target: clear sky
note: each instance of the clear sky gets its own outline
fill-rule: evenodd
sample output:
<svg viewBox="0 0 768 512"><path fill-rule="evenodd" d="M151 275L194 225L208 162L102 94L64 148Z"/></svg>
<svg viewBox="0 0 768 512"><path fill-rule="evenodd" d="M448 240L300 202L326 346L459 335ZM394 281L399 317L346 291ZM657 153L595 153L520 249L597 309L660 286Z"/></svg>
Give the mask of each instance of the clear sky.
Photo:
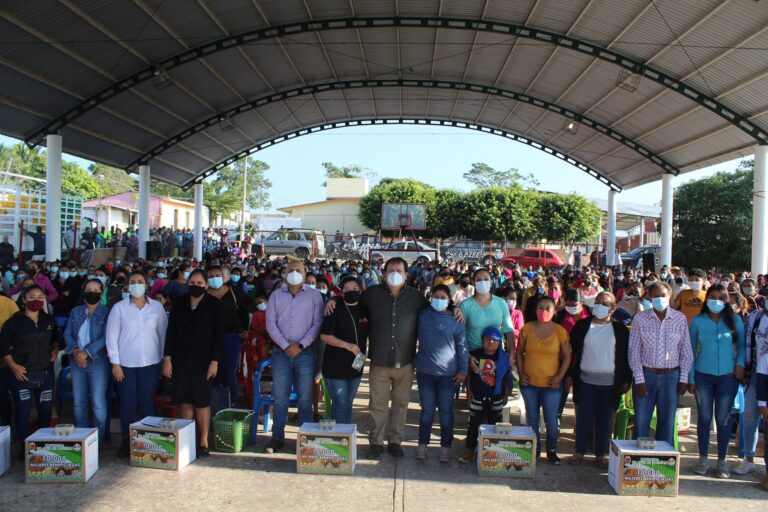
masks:
<svg viewBox="0 0 768 512"><path fill-rule="evenodd" d="M254 155L271 166L267 174L273 185L270 195L273 208L325 200L325 189L320 185L324 180L322 162L332 162L337 165L358 164L371 169L380 177L413 178L437 187L467 190L473 188L461 176L476 162L484 162L497 169L518 168L523 174L532 173L540 183L539 189L555 192L575 192L590 198L607 198L607 187L576 168L554 157L522 144L501 137L458 128L423 126L390 125L386 126L341 128L300 137L268 148ZM648 205L659 204L661 196L661 181L621 192L618 197L619 204L623 201ZM739 163L735 161L688 173L673 180L675 186L690 180L710 175L721 170L734 170ZM65 155L66 159L74 160L86 168L90 162ZM19 143L14 139L0 136L0 143L7 144Z"/></svg>

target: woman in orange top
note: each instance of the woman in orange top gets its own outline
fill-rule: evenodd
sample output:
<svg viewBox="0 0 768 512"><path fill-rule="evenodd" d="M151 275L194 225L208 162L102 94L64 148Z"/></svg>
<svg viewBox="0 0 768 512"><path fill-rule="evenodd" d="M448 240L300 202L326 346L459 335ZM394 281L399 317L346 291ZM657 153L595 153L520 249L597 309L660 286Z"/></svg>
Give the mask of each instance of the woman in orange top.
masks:
<svg viewBox="0 0 768 512"><path fill-rule="evenodd" d="M526 407L528 424L539 436L539 409L543 408L544 416L547 432L547 459L554 465L561 464L556 449L558 433L558 424L557 417L563 379L570 365L571 359L571 351L568 334L563 327L553 322L556 301L546 294L538 299L536 312L538 320L525 324L519 334L516 357L521 386L521 391ZM540 452L540 442L537 442L537 457Z"/></svg>

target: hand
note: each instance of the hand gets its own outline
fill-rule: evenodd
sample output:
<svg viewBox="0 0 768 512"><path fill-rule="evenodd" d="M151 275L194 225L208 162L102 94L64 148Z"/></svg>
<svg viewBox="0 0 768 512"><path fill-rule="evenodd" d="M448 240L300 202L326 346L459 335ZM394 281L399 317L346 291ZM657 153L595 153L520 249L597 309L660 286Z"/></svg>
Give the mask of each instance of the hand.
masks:
<svg viewBox="0 0 768 512"><path fill-rule="evenodd" d="M648 392L647 387L645 383L638 383L640 384L635 384L634 394L639 397L644 397L648 396Z"/></svg>
<svg viewBox="0 0 768 512"><path fill-rule="evenodd" d="M573 381L572 377L570 377L566 376L563 380L563 385L565 389L570 389L573 385Z"/></svg>
<svg viewBox="0 0 768 512"><path fill-rule="evenodd" d="M631 385L630 383L626 383L624 384L623 384L620 390L620 394L624 394L628 392L631 387Z"/></svg>
<svg viewBox="0 0 768 512"><path fill-rule="evenodd" d="M475 357L471 356L469 358L469 362L470 370L474 373L479 373L479 362Z"/></svg>
<svg viewBox="0 0 768 512"><path fill-rule="evenodd" d="M324 316L331 316L333 313L335 309L336 305L336 301L334 300L329 300L325 307L324 312Z"/></svg>
<svg viewBox="0 0 768 512"><path fill-rule="evenodd" d="M217 376L218 366L218 361L211 361L208 368L206 378L207 380L211 380L215 378Z"/></svg>
<svg viewBox="0 0 768 512"><path fill-rule="evenodd" d="M56 349L54 349L51 351L50 362L54 362L56 359L58 354L58 350Z"/></svg>
<svg viewBox="0 0 768 512"><path fill-rule="evenodd" d="M456 375L456 376L454 379L455 384L457 384L457 385L465 383L466 379L466 376L464 375Z"/></svg>
<svg viewBox="0 0 768 512"><path fill-rule="evenodd" d="M81 363L79 362L87 363L88 355L87 351L82 351L78 349L75 349L75 352L73 352L74 357L76 361L76 362ZM80 366L83 367L85 366Z"/></svg>
<svg viewBox="0 0 768 512"><path fill-rule="evenodd" d="M356 344L351 343L347 343L346 349L352 353L353 355L357 356L360 352L359 346Z"/></svg>
<svg viewBox="0 0 768 512"><path fill-rule="evenodd" d="M112 372L114 380L118 383L122 382L124 378L124 374L122 368L119 364L113 364L112 367Z"/></svg>
<svg viewBox="0 0 768 512"><path fill-rule="evenodd" d="M680 396L684 395L688 389L688 385L689 384L680 382L677 386L677 394Z"/></svg>
<svg viewBox="0 0 768 512"><path fill-rule="evenodd" d="M172 362L170 356L166 356L163 360L162 367L162 374L164 378L171 379L172 377Z"/></svg>
<svg viewBox="0 0 768 512"><path fill-rule="evenodd" d="M285 354L290 358L294 358L300 354L301 353L301 349L295 344L289 344L287 348L285 349L284 350Z"/></svg>
<svg viewBox="0 0 768 512"><path fill-rule="evenodd" d="M744 379L745 375L745 368L741 366L736 366L734 371L734 375L737 380L741 382Z"/></svg>
<svg viewBox="0 0 768 512"><path fill-rule="evenodd" d="M464 324L465 320L460 308L456 307L454 307L453 314L456 320L460 323Z"/></svg>
<svg viewBox="0 0 768 512"><path fill-rule="evenodd" d="M20 365L15 364L9 368L16 379L21 382L26 382L28 379L26 375L27 371L25 367Z"/></svg>
<svg viewBox="0 0 768 512"><path fill-rule="evenodd" d="M562 379L559 375L555 375L555 376L549 378L548 381L549 387L553 389L559 389L562 381Z"/></svg>
<svg viewBox="0 0 768 512"><path fill-rule="evenodd" d="M690 394L695 396L696 392L696 385L692 383L688 385L688 391Z"/></svg>
<svg viewBox="0 0 768 512"><path fill-rule="evenodd" d="M520 375L520 385L531 385L531 381L529 376L525 373L521 372Z"/></svg>
<svg viewBox="0 0 768 512"><path fill-rule="evenodd" d="M248 335L248 331L243 331L238 334L238 335L242 341L248 340L247 339Z"/></svg>
<svg viewBox="0 0 768 512"><path fill-rule="evenodd" d="M66 297L70 295L70 292L68 290L64 290L66 291L61 292L61 295Z"/></svg>

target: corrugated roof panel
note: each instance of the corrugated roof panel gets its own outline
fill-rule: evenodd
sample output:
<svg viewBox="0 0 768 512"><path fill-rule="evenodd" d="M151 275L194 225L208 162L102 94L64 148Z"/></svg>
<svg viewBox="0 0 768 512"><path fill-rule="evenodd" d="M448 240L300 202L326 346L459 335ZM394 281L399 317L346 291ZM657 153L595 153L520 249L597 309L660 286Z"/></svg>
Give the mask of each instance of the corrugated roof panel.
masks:
<svg viewBox="0 0 768 512"><path fill-rule="evenodd" d="M0 97L0 126L9 126L13 128L4 131L7 135L17 138L23 139L28 133L46 122L47 119L18 108L7 104Z"/></svg>
<svg viewBox="0 0 768 512"><path fill-rule="evenodd" d="M457 30L442 29L438 31L434 56L432 61L434 73L433 77L438 79L457 80L461 78L464 72L472 46L474 36L473 32Z"/></svg>
<svg viewBox="0 0 768 512"><path fill-rule="evenodd" d="M401 73L403 77L420 77L418 78L428 77L432 68L432 61L436 29L406 28L404 27L399 29L401 49L400 50Z"/></svg>
<svg viewBox="0 0 768 512"><path fill-rule="evenodd" d="M744 146L750 144L750 139L748 135L737 129L731 128L697 140L690 138L683 144L670 144L663 148L664 155L677 162L688 162L698 160L708 156Z"/></svg>
<svg viewBox="0 0 768 512"><path fill-rule="evenodd" d="M534 12L528 25L529 26L559 33L566 33L572 26L574 22L585 7L589 4L588 0L573 0L566 2L539 2Z"/></svg>
<svg viewBox="0 0 768 512"><path fill-rule="evenodd" d="M71 96L26 76L18 73L13 70L0 65L0 96L7 97L24 104L53 115L57 114L64 106L75 104L77 100Z"/></svg>
<svg viewBox="0 0 768 512"><path fill-rule="evenodd" d="M251 0L228 0L225 2L207 2L208 9L211 10L220 23L224 25L228 33L232 34L252 30L266 26L258 13Z"/></svg>
<svg viewBox="0 0 768 512"><path fill-rule="evenodd" d="M177 85L167 86L163 88L159 89L154 85L153 81L148 81L136 87L136 90L142 93L152 102L156 103L178 116L171 116L174 120L177 117L189 122L195 122L211 115L216 111L210 109L191 96L187 94ZM153 111L158 110L158 107L149 102L144 101L146 107L142 109L142 113L145 112L151 116ZM175 122L181 123L184 122L179 119ZM186 84L183 80L179 83ZM178 128L184 128L187 126L181 126ZM201 98L204 102L206 98ZM164 113L164 116L170 114Z"/></svg>
<svg viewBox="0 0 768 512"><path fill-rule="evenodd" d="M444 0L442 3L442 16L454 18L480 19L483 14L485 4L488 3L483 0Z"/></svg>
<svg viewBox="0 0 768 512"><path fill-rule="evenodd" d="M397 49L395 47L396 35L394 29L390 28L376 28L374 29L360 30L359 34L364 46L364 51L361 55L361 63L365 62L370 78L379 78L394 77L398 75ZM353 30L349 34L351 45L358 41L357 35Z"/></svg>
<svg viewBox="0 0 768 512"><path fill-rule="evenodd" d="M648 0L623 0L619 2L612 0L593 0L589 9L573 27L570 34L574 38L592 42L604 47L610 44L623 30L639 16L648 5ZM603 14L607 12L611 12L610 17Z"/></svg>
<svg viewBox="0 0 768 512"><path fill-rule="evenodd" d="M205 59L219 74L223 76L232 87L242 96L246 98L259 97L271 91L267 84L253 68L239 50L233 49L215 53ZM219 80L212 77L216 83L220 84Z"/></svg>
<svg viewBox="0 0 768 512"><path fill-rule="evenodd" d="M533 84L538 97L545 100L552 101L559 97L569 84L573 82L592 61L592 57L561 48L554 52L554 55ZM589 77L590 82L608 82L607 77L603 77L591 71Z"/></svg>
<svg viewBox="0 0 768 512"><path fill-rule="evenodd" d="M307 20L308 16L303 0L254 0L254 2L265 15L270 25L279 25ZM318 18L323 17L320 12L313 15Z"/></svg>
<svg viewBox="0 0 768 512"><path fill-rule="evenodd" d="M500 83L514 90L522 92L526 89L540 68L551 53L552 49L552 45L535 42L525 39L519 39L517 47L511 47L510 51L512 55L500 79ZM530 91L532 95L535 91Z"/></svg>
<svg viewBox="0 0 768 512"><path fill-rule="evenodd" d="M249 57L251 61L261 73L275 89L280 89L292 86L296 87L302 84L300 78L293 69L279 45L276 39L255 43L241 46L245 52Z"/></svg>
<svg viewBox="0 0 768 512"><path fill-rule="evenodd" d="M352 32L345 30L329 31L315 33L321 38L329 58L337 75L342 79L365 78L365 68L359 45L355 35L354 39L350 39ZM316 44L320 45L320 38Z"/></svg>
<svg viewBox="0 0 768 512"><path fill-rule="evenodd" d="M396 13L402 16L436 16L440 5L440 0L398 0L397 5L398 9Z"/></svg>
<svg viewBox="0 0 768 512"><path fill-rule="evenodd" d="M379 16L392 15L395 10L397 1L393 0L355 0L350 2L350 3L354 9L355 16Z"/></svg>
<svg viewBox="0 0 768 512"><path fill-rule="evenodd" d="M503 21L511 23L523 24L530 13L533 6L540 3L534 0L521 0L513 2L504 2L492 1L488 3L486 15L486 19Z"/></svg>
<svg viewBox="0 0 768 512"><path fill-rule="evenodd" d="M425 111L427 107L427 99L429 91L430 90L414 88L402 88L402 115L414 117L424 116Z"/></svg>
<svg viewBox="0 0 768 512"><path fill-rule="evenodd" d="M178 89L177 93L189 91L190 96L196 96L212 107L217 112L242 102L242 94L239 93L237 85L227 78L225 74L221 73L215 68L210 69L200 61L195 63L175 69L169 73L174 82L175 87L168 87L169 90Z"/></svg>
<svg viewBox="0 0 768 512"><path fill-rule="evenodd" d="M475 45L475 50L469 60L470 64L467 75L468 81L476 83L493 84L501 69L508 55L511 48L512 42L508 36L491 33L479 33Z"/></svg>

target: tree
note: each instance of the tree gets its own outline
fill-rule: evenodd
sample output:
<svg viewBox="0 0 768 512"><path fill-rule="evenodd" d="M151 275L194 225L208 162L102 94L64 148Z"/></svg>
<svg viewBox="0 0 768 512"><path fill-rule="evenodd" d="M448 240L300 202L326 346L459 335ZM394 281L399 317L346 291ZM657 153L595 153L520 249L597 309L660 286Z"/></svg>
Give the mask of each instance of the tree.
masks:
<svg viewBox="0 0 768 512"><path fill-rule="evenodd" d="M471 192L464 197L461 212L455 219L458 232L467 237L478 240L507 239L523 241L536 238L534 211L536 207L536 193L517 187L509 189L499 187L485 188Z"/></svg>
<svg viewBox="0 0 768 512"><path fill-rule="evenodd" d="M463 201L465 194L456 190L446 189L435 190L435 206L431 215L428 216L428 226L430 233L439 238L448 238L457 235L457 219L462 217L463 213Z"/></svg>
<svg viewBox="0 0 768 512"><path fill-rule="evenodd" d="M325 174L326 178L357 178L365 176L372 180L377 179L377 174L368 168L355 164L343 166L340 167L330 162L325 162L321 164L325 169ZM327 186L327 181L322 183L322 186Z"/></svg>
<svg viewBox="0 0 768 512"><path fill-rule="evenodd" d="M75 163L66 161L62 161L62 188L64 194L80 196L84 200L93 199L102 195L99 185L93 178L90 173Z"/></svg>
<svg viewBox="0 0 768 512"><path fill-rule="evenodd" d="M734 172L720 172L712 176L686 183L675 189L674 196L673 231L674 235L673 252L673 262L687 268L707 268L717 266L729 272L750 268L752 225L753 161L742 161Z"/></svg>
<svg viewBox="0 0 768 512"><path fill-rule="evenodd" d="M536 229L539 239L560 242L571 242L587 240L597 236L600 230L601 211L596 205L580 195L574 194L542 194L538 196L536 223Z"/></svg>
<svg viewBox="0 0 768 512"><path fill-rule="evenodd" d="M89 166L88 170L94 179L99 185L102 196L106 196L113 195L128 191L133 191L137 190L137 180L123 170L99 163L94 163Z"/></svg>
<svg viewBox="0 0 768 512"><path fill-rule="evenodd" d="M45 179L46 175L46 156L39 146L30 149L25 144L16 144L10 147L0 145L0 170L41 179ZM9 177L4 181L8 184L18 184L26 189L43 190L46 184L30 180L24 180L19 178Z"/></svg>
<svg viewBox="0 0 768 512"><path fill-rule="evenodd" d="M372 188L368 194L360 200L358 217L364 225L372 230L379 231L381 224L381 203L422 203L427 205L427 226L429 232L425 235L430 236L432 219L435 210L436 198L435 188L413 179L384 179L379 184Z"/></svg>
<svg viewBox="0 0 768 512"><path fill-rule="evenodd" d="M217 173L212 181L204 183L204 203L209 209L212 217L219 215L226 217L242 210L243 176L245 168L245 160L241 159ZM256 209L260 208L265 209L270 207L269 196L269 190L272 185L265 175L270 166L260 160L248 159L248 172L246 188L247 194L246 201L249 208Z"/></svg>
<svg viewBox="0 0 768 512"><path fill-rule="evenodd" d="M185 190L178 186L155 180L151 180L150 185L150 193L157 196L164 197L171 197L177 199L188 201L193 200L193 192L191 189Z"/></svg>
<svg viewBox="0 0 768 512"><path fill-rule="evenodd" d="M484 163L473 163L471 169L463 174L463 177L477 188L486 188L497 187L510 188L518 186L527 185L532 187L540 185L531 173L524 175L516 168L511 168L506 171L498 171Z"/></svg>

